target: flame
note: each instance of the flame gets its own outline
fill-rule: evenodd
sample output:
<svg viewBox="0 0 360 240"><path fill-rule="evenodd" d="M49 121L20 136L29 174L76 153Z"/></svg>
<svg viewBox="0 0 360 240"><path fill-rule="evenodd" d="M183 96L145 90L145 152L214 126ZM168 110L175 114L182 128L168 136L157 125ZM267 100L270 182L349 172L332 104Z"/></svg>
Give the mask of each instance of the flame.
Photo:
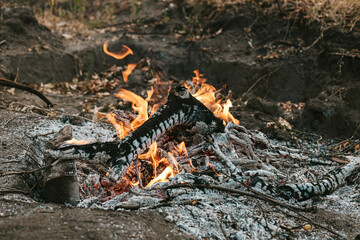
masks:
<svg viewBox="0 0 360 240"><path fill-rule="evenodd" d="M156 141L150 145L149 150L145 153L141 154L138 158L146 162L151 163L153 171L149 176L141 176L141 173L135 174L137 170L136 165L130 166L125 176L118 186L114 190L120 193L131 187L140 184L140 179L137 178L136 175L142 178L149 178L145 187L149 187L158 182L168 181L168 178L176 176L179 172L179 165L176 159L182 159L183 164L187 158L192 171L197 171L194 167L186 149L185 142L182 142L169 151L164 153L167 157L160 157L159 151ZM119 121L117 116L112 113L106 114L106 118L114 125L117 135L120 140L142 125L158 108L167 99L162 96L166 96L170 89L170 84L167 85L160 81L160 77L153 80L154 86L148 91L145 99L129 90L121 89L115 96L121 99L132 103L132 109L138 114L131 122L125 121ZM233 105L229 98L224 104L221 99L216 101L216 89L212 85L206 84L206 80L198 70L194 70L195 76L190 84L183 84L188 88L192 95L200 101L218 117L224 120L224 124L227 122L239 123L239 121L233 117L229 110ZM105 53L118 59L124 58L129 54L134 54L128 47L124 45L121 51L115 53L107 52L108 42L105 42L103 47ZM138 64L129 64L127 70L123 71L123 78L126 83L130 74ZM85 144L89 141L83 140L79 141L72 139L66 143L73 144ZM218 174L210 163L210 167ZM153 107L148 107L151 101Z"/></svg>
<svg viewBox="0 0 360 240"><path fill-rule="evenodd" d="M82 145L86 144L90 142L89 140L77 140L74 138L70 139L72 140L65 141L66 144L77 145Z"/></svg>
<svg viewBox="0 0 360 240"><path fill-rule="evenodd" d="M148 152L147 152L143 154L139 155L139 159L148 160L152 161L153 169L154 170L153 173L156 177L157 167L159 163L159 157L157 155L157 143L155 142L150 145Z"/></svg>
<svg viewBox="0 0 360 240"><path fill-rule="evenodd" d="M108 49L109 42L107 40L103 45L103 51L110 56L111 56L117 59L122 59L126 57L126 56L130 54L133 55L133 51L127 46L126 45L122 45L123 48L120 51L116 52L109 52Z"/></svg>
<svg viewBox="0 0 360 240"><path fill-rule="evenodd" d="M126 45L122 45L122 49L120 51L116 52L109 52L108 49L109 42L107 40L103 45L103 51L107 54L117 59L122 59L126 57L126 56L130 54L133 55L133 51L127 46ZM137 65L136 63L130 63L132 64L128 64L127 69L122 72L124 82L127 82L128 80L129 75L130 75Z"/></svg>
<svg viewBox="0 0 360 240"><path fill-rule="evenodd" d="M142 125L149 117L149 112L151 112L150 116L156 111L159 105L158 103L163 94L159 91L165 92L163 88L162 91L159 86L160 80L156 78L154 81L155 85L151 89L147 91L147 96L145 99L128 90L122 89L114 96L124 100L131 102L133 110L138 113L135 119L129 123L117 121L115 114L109 114L105 117L113 124L120 139L124 137ZM185 142L182 142L176 146L169 152L167 152L167 157L162 158L159 156L157 143L153 142L150 146L147 152L140 155L138 158L149 163L151 163L153 171L151 175L152 180L147 183L145 187L151 187L154 183L168 181L167 178L176 176L179 171L179 166L176 159L180 157L188 159L192 172L197 171L194 167L186 149ZM229 99L224 103L222 103L222 99L216 101L216 89L212 85L206 84L206 80L198 70L194 70L195 76L190 84L184 84L194 96L208 108L213 111L216 116L224 120L224 123L231 121L238 125L239 121L233 117L229 110L233 103ZM139 181L135 183L128 179L126 179L129 186L139 185ZM149 102L152 102L152 109L149 105ZM209 163L210 167L215 171L212 165ZM133 172L134 168L133 168L128 170ZM133 68L137 67L134 63ZM129 64L128 69L131 68ZM125 184L121 186L127 186Z"/></svg>
<svg viewBox="0 0 360 240"><path fill-rule="evenodd" d="M122 72L124 82L127 82L128 80L128 76L130 75L137 65L136 63L131 63L130 65L129 63L126 70Z"/></svg>
<svg viewBox="0 0 360 240"><path fill-rule="evenodd" d="M200 74L198 70L194 70L195 75L192 79L190 84L185 83L184 86L189 89L192 95L196 98L201 102L214 113L215 116L219 118L224 120L224 124L230 121L238 125L240 121L233 117L229 110L229 108L233 106L229 98L225 103L221 103L222 99L216 101L216 88L211 85L206 83L206 78L202 78L204 74Z"/></svg>
<svg viewBox="0 0 360 240"><path fill-rule="evenodd" d="M138 114L136 118L131 122L131 130L135 130L136 129L144 123L148 118L148 101L145 100L141 97L132 92L125 89L121 89L115 96L121 99L126 100L132 102L132 107Z"/></svg>
<svg viewBox="0 0 360 240"><path fill-rule="evenodd" d="M118 121L116 119L115 114L111 113L107 114L106 117L114 126L116 130L117 136L121 139L128 135L129 134L143 124L148 118L148 101L149 95L151 98L152 92L153 91L148 91L148 97L147 99L143 99L143 98L130 91L123 89L121 89L115 96L121 99L132 102L132 107L138 114L136 118L128 125L127 126L124 122Z"/></svg>
<svg viewBox="0 0 360 240"><path fill-rule="evenodd" d="M128 135L131 131L131 127L126 125L125 126L123 122L118 122L115 117L115 114L111 113L110 113L106 115L106 118L110 121L108 122L112 123L116 130L117 135L119 139L121 139Z"/></svg>
<svg viewBox="0 0 360 240"><path fill-rule="evenodd" d="M146 187L150 187L152 185L157 182L163 182L168 181L169 176L170 177L174 177L175 176L174 173L173 169L171 167L167 166L163 172L158 176L149 182L146 186Z"/></svg>

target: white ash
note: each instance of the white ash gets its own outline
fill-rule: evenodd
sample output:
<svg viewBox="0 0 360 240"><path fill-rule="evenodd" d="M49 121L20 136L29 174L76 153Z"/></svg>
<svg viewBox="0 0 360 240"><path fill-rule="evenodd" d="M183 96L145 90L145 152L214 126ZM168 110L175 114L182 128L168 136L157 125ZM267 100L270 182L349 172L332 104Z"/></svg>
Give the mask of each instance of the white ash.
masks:
<svg viewBox="0 0 360 240"><path fill-rule="evenodd" d="M327 153L327 146L320 145L316 142L301 141L301 150L287 143L271 140L270 142L260 133L254 133L246 130L243 134L252 134L257 139L267 145L268 149L251 148L251 144L243 139L246 145L245 152L234 151L219 143L218 148L227 154L226 159L228 163L211 158L210 162L216 170L220 170L221 177L215 174L211 176L190 174L184 171L180 173L169 182L155 184L149 189L144 190L134 186L130 192L126 192L115 197L108 201L104 202L97 196L90 196L79 203L78 207L109 209L117 208L122 211L122 206L137 205L143 205L148 208L163 202L167 198L171 198L173 205L159 208L157 209L167 215L166 219L176 224L189 233L199 238L220 239L269 239L274 237L285 238L291 235L279 226L284 225L290 227L297 226L306 222L287 217L280 209L265 202L247 197L234 196L218 190L186 188L169 189L161 192L162 187L181 182L188 183L198 182L220 184L231 188L239 187L239 183L228 176L237 171L246 173L237 179L246 181L249 175L258 174L271 183L276 184L283 179L289 182L316 181L339 164L327 160L323 158ZM338 212L353 217L355 221L360 222L359 204L360 194L360 188L358 184L342 186L333 193L327 196L321 197L314 203L318 208L333 212ZM77 140L86 139L95 139L101 141L112 139L115 131L110 127L105 129L103 124L87 122L82 126L73 126L73 135ZM34 129L33 136L37 136L44 141L49 140L55 132L59 131L65 124L55 121L45 120ZM323 229L317 228L311 232L303 230L294 233L296 239L317 239L322 238L331 239L335 237ZM80 179L86 184L99 182L99 174L94 172ZM196 205L180 205L183 200L196 200ZM260 167L245 167L241 164L246 161L251 162L253 166L262 166ZM307 205L312 204L312 200L308 200L300 204ZM239 157L234 160L234 153ZM289 201L289 203L299 204L294 201ZM242 163L237 163L240 158ZM235 139L240 143L239 139Z"/></svg>

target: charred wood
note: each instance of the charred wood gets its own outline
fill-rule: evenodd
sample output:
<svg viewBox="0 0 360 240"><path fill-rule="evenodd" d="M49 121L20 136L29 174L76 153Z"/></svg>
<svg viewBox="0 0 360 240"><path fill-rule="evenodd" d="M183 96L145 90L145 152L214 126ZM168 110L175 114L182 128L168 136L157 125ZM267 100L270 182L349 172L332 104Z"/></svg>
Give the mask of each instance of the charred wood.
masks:
<svg viewBox="0 0 360 240"><path fill-rule="evenodd" d="M105 155L111 168L109 177L115 181L122 178L127 170L138 156L150 146L155 141L168 131L179 125L185 125L192 126L199 122L205 123L208 127L209 133L223 131L224 127L221 120L216 117L210 110L199 101L191 95L187 89L183 87L177 87L174 91L169 94L167 103L163 106L135 131L122 139L103 143L95 143L76 146L64 146L60 148L61 152L57 151L52 153L54 155L67 155L84 159L91 159Z"/></svg>
<svg viewBox="0 0 360 240"><path fill-rule="evenodd" d="M313 197L327 195L335 191L339 187L346 183L347 179L355 173L360 169L360 158L356 158L344 166L334 169L324 176L317 182L310 182L293 184L289 184L278 187L279 195L286 199L293 198L301 201L309 199Z"/></svg>
<svg viewBox="0 0 360 240"><path fill-rule="evenodd" d="M248 181L248 185L264 190L264 191L272 194L277 195L285 199L289 199L293 198L299 201L303 201L314 197L327 195L333 192L348 181L352 175L356 174L360 169L360 158L354 158L349 163L343 166L337 168L331 171L322 177L319 181L315 182L310 182L291 184L285 184L277 186L277 187L266 181L258 174L253 175Z"/></svg>

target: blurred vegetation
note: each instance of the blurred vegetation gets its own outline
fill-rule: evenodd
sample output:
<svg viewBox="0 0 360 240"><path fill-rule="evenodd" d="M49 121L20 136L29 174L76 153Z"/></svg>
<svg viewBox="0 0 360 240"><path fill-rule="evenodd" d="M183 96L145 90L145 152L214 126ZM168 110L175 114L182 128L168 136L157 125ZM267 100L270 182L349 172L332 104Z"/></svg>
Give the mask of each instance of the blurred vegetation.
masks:
<svg viewBox="0 0 360 240"><path fill-rule="evenodd" d="M47 14L51 14L57 17L70 20L75 19L91 26L93 25L99 27L106 21L113 19L124 11L128 11L131 15L130 21L136 19L142 12L146 11L147 6L147 2L152 1L165 2L174 4L183 15L186 22L184 25L185 31L194 33L195 29L201 29L203 23L219 14L223 13L223 10L229 7L234 7L240 4L251 4L264 14L279 14L286 18L293 18L308 24L316 22L320 23L324 28L333 27L340 27L350 31L359 26L360 18L360 0L174 0L170 1L160 0L26 0L9 0L2 5L6 7L13 6L30 5L38 16L44 16Z"/></svg>

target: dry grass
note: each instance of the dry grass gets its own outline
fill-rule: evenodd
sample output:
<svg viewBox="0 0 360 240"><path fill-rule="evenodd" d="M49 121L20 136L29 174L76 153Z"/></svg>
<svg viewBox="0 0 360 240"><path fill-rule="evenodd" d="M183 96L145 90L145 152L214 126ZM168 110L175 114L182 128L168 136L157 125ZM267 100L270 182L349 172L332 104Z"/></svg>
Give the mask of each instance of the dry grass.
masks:
<svg viewBox="0 0 360 240"><path fill-rule="evenodd" d="M219 10L228 5L251 3L259 7L257 8L265 13L280 13L290 18L296 18L307 23L319 22L325 28L336 26L348 30L352 30L356 27L360 27L360 0L185 0L186 4L194 6L205 6L211 5L216 6ZM91 22L96 25L109 20L113 16L125 9L131 10L133 20L149 0L10 0L6 5L23 4L27 2L34 2L34 11L39 14L48 12L61 18L74 19L78 19L84 22ZM171 2L179 3L184 1L176 0L168 0L169 4ZM67 10L62 7L67 5Z"/></svg>
<svg viewBox="0 0 360 240"><path fill-rule="evenodd" d="M308 23L318 22L321 23L324 28L335 26L342 27L348 29L353 30L356 25L359 26L360 18L360 0L209 0L214 4L218 6L223 6L242 3L252 3L258 5L263 12L268 13L274 13L279 12L289 17L304 20Z"/></svg>

